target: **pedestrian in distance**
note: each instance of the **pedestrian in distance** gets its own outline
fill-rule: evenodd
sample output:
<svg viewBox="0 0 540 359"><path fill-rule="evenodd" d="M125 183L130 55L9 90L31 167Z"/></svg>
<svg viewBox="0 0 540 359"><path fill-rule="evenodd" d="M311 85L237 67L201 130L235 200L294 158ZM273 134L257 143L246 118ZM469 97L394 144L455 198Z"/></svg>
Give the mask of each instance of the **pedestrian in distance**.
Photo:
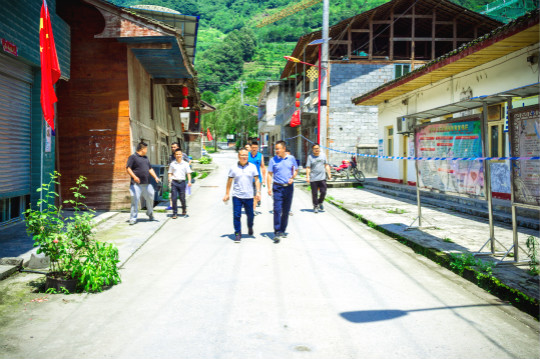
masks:
<svg viewBox="0 0 540 359"><path fill-rule="evenodd" d="M247 216L248 234L250 236L254 234L253 226L254 222L253 202L260 199L260 182L258 178L258 172L256 166L248 161L249 152L243 148L238 151L238 162L230 168L226 188L226 193L223 200L226 204L230 197L230 191L232 186L233 218L233 222L235 234L234 242L240 242L242 237L241 224L241 212L243 207ZM256 186L256 191L255 196L253 190L253 182Z"/></svg>
<svg viewBox="0 0 540 359"><path fill-rule="evenodd" d="M146 155L147 154L148 146L146 143L142 142L137 145L136 152L129 157L127 161L126 170L131 178L130 186L131 204L130 219L129 221L130 225L134 225L137 221L138 211L141 194L146 201L146 213L150 221L154 220L153 212L154 196L155 192L153 187L149 181L151 175L157 183L161 182L159 178L155 173L151 166L150 162Z"/></svg>
<svg viewBox="0 0 540 359"><path fill-rule="evenodd" d="M251 152L249 153L249 157L248 161L256 166L258 172L258 176L260 184L260 186L265 186L265 181L262 180L266 178L266 168L262 154L258 150L259 147L258 142L254 141L251 144ZM258 201L254 201L253 208L256 214L256 207L260 206L260 197ZM256 194L256 185L254 181L253 186L253 190Z"/></svg>
<svg viewBox="0 0 540 359"><path fill-rule="evenodd" d="M192 171L188 163L183 158L183 153L179 148L175 152L175 161L170 163L169 169L168 171L171 185L172 209L173 211L172 218L176 220L178 211L177 199L179 197L182 207L182 215L187 216L187 210L185 194L186 192L186 187L191 187L192 183L191 175Z"/></svg>
<svg viewBox="0 0 540 359"><path fill-rule="evenodd" d="M294 189L293 182L298 173L297 163L294 157L286 154L286 146L284 141L277 141L275 145L275 151L276 155L270 160L267 172L268 195L273 196L274 242L279 243L281 239L286 237L286 230L288 223L289 214L292 202Z"/></svg>
<svg viewBox="0 0 540 359"><path fill-rule="evenodd" d="M329 165L325 155L321 151L319 144L314 144L312 147L312 153L308 157L306 165L306 180L311 186L312 199L314 211L316 213L323 209L323 204L327 190L326 178L331 179L331 173Z"/></svg>
<svg viewBox="0 0 540 359"><path fill-rule="evenodd" d="M295 157L291 153L287 148L285 152L288 157L289 155L291 159L294 163L298 164L298 162ZM291 209L289 212L290 217L291 216L293 215L293 211Z"/></svg>
<svg viewBox="0 0 540 359"><path fill-rule="evenodd" d="M169 157L169 164L176 161L175 155L175 151L180 148L178 142L173 142L171 145L171 149L172 151L170 156ZM168 182L169 186L168 187L171 191L170 203L169 207L165 208L170 211L172 208L172 189L171 178L169 178ZM186 153L182 151L182 159L188 163L190 165L191 165L191 161Z"/></svg>

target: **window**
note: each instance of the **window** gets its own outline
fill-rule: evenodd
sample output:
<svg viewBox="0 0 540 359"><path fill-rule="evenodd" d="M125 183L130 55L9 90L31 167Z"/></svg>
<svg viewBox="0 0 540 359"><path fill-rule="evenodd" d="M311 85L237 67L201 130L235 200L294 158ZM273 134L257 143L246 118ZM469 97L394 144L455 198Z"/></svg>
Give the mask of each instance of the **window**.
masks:
<svg viewBox="0 0 540 359"><path fill-rule="evenodd" d="M500 105L494 105L488 107L488 155L491 157L504 157L506 152L506 135L504 131L505 122L502 113L504 107Z"/></svg>
<svg viewBox="0 0 540 359"><path fill-rule="evenodd" d="M394 150L393 131L394 131L393 126L389 126L385 128L386 145L385 147L386 151L385 155L388 156L393 156Z"/></svg>
<svg viewBox="0 0 540 359"><path fill-rule="evenodd" d="M23 219L23 213L25 209L29 208L30 196L26 194L26 196L15 197L0 199L0 229L2 225L6 225L17 221Z"/></svg>
<svg viewBox="0 0 540 359"><path fill-rule="evenodd" d="M410 72L410 64L396 64L395 67L395 78L398 78Z"/></svg>

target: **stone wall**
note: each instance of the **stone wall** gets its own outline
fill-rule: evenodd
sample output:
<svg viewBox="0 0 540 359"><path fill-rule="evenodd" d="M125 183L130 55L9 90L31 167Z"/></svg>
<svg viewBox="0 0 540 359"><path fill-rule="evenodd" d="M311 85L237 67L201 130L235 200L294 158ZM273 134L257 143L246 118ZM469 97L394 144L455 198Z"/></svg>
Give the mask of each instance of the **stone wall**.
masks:
<svg viewBox="0 0 540 359"><path fill-rule="evenodd" d="M355 152L357 144L377 144L378 136L377 124L378 116L377 106L356 106L352 103L351 98L368 92L394 78L394 64L370 64L332 63L330 73L330 85L328 115L329 113L328 147L340 151ZM339 163L344 159L348 159L350 155L334 151L329 151L328 156L331 163Z"/></svg>

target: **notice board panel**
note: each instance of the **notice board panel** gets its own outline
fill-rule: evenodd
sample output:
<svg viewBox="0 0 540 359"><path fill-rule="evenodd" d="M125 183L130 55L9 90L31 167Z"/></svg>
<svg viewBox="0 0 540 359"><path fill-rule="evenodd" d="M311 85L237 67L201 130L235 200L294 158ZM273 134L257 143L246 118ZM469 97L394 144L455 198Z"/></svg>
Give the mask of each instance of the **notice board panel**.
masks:
<svg viewBox="0 0 540 359"><path fill-rule="evenodd" d="M535 157L540 156L540 121L539 116L540 108L539 104L531 106L513 109L509 111L510 149L512 157ZM523 160L513 160L511 165L513 178L512 189L515 203L537 206L540 206L540 160Z"/></svg>
<svg viewBox="0 0 540 359"><path fill-rule="evenodd" d="M419 127L415 134L416 157L450 157L469 158L482 157L481 124L480 116L472 116L466 118L439 122ZM423 188L434 189L444 192L450 192L471 195L477 197L485 197L483 165L480 160L420 160L418 164L419 172L418 185Z"/></svg>

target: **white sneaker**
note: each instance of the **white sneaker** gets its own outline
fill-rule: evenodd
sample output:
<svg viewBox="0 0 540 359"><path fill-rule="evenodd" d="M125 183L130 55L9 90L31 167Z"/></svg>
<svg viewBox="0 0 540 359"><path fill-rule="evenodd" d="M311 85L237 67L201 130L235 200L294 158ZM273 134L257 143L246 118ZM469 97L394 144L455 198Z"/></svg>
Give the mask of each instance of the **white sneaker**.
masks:
<svg viewBox="0 0 540 359"><path fill-rule="evenodd" d="M136 224L136 219L130 219L129 222L130 225L132 225Z"/></svg>

